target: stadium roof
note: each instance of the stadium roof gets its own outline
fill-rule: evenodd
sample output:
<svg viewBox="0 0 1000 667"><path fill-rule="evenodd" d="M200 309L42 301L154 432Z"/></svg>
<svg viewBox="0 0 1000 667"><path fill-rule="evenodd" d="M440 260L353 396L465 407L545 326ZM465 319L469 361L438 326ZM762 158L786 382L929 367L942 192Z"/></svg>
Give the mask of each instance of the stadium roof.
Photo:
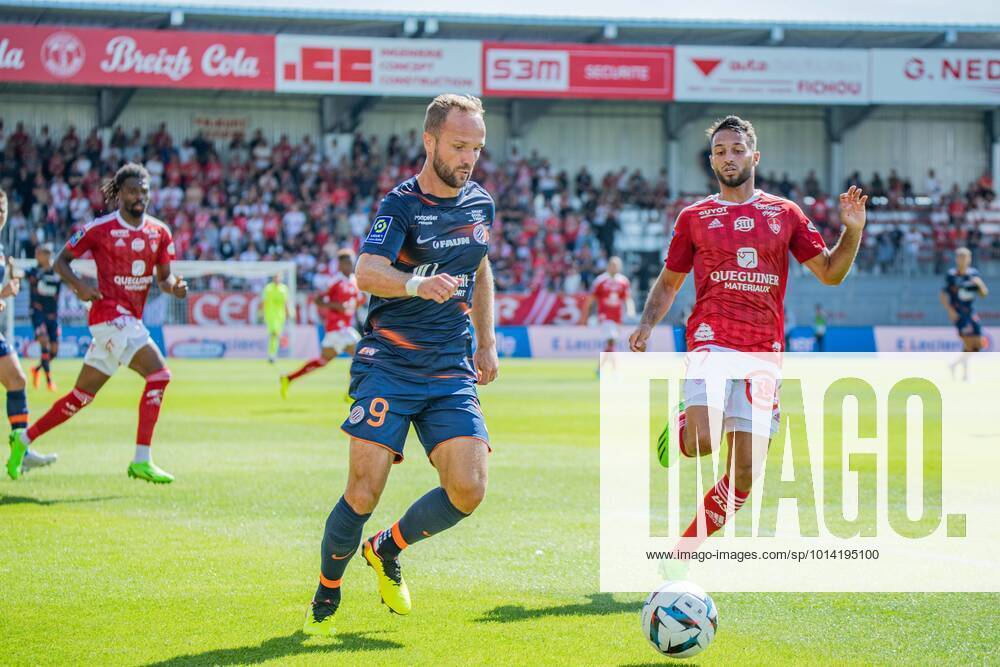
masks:
<svg viewBox="0 0 1000 667"><path fill-rule="evenodd" d="M286 32L372 36L405 36L532 41L607 42L605 27L615 25L614 44L717 44L834 47L909 47L1000 48L1000 4L975 0L953 0L945 5L938 0L843 0L837 3L810 3L799 0L771 0L748 9L746 5L690 2L683 1L616 0L614 4L589 0L468 0L463 4L438 0L341 0L336 5L326 0L187 0L143 3L120 0L0 0L0 19L34 23L71 23L158 28L168 27L171 10L182 9L185 29ZM416 19L416 33L406 34L403 26L406 19ZM437 30L428 30L426 19L436 19ZM618 16L604 15L612 5Z"/></svg>

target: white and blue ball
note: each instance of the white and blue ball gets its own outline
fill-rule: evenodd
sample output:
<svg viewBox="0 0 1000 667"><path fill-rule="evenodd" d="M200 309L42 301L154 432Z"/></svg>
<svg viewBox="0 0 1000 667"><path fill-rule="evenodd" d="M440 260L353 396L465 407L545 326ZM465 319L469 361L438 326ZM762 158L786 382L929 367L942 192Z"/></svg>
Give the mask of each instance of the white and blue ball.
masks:
<svg viewBox="0 0 1000 667"><path fill-rule="evenodd" d="M710 644L715 635L718 624L718 611L712 598L698 585L685 581L674 581L665 584L649 595L644 604L642 612L642 628L644 636L658 652L673 658L686 658L701 652Z"/></svg>

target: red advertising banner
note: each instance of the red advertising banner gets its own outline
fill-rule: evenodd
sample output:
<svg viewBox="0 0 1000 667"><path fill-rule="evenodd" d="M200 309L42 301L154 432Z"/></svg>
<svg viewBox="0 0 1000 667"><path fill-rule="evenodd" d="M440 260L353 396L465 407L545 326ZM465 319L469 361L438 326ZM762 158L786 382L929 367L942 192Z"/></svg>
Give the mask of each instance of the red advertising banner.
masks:
<svg viewBox="0 0 1000 667"><path fill-rule="evenodd" d="M260 323L261 319L259 315L260 297L259 293L243 292L212 291L192 293L186 299L188 323L198 325L243 325ZM323 316L315 302L317 294L308 294L296 304L296 322L303 324L315 324L323 322Z"/></svg>
<svg viewBox="0 0 1000 667"><path fill-rule="evenodd" d="M58 26L33 26L18 24L0 24L0 81L106 86L274 90L274 36L249 34L121 29L100 29Z"/></svg>
<svg viewBox="0 0 1000 667"><path fill-rule="evenodd" d="M578 45L554 45L483 42L483 94L496 96L645 99L668 100L673 98L673 66L674 52L672 47L633 47Z"/></svg>
<svg viewBox="0 0 1000 667"><path fill-rule="evenodd" d="M586 319L589 294L568 294L539 291L530 294L497 294L495 298L498 325L531 325L552 324L575 325L585 323Z"/></svg>
<svg viewBox="0 0 1000 667"><path fill-rule="evenodd" d="M198 325L239 325L254 324L260 321L258 314L260 299L259 294L244 292L204 292L190 294L186 300L188 312L188 323Z"/></svg>

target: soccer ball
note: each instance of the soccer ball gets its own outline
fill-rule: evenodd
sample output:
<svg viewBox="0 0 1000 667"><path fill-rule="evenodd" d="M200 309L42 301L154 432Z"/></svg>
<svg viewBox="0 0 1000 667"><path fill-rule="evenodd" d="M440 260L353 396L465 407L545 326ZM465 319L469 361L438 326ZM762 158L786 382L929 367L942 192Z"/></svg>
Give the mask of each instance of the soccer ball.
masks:
<svg viewBox="0 0 1000 667"><path fill-rule="evenodd" d="M701 587L686 581L674 581L665 584L650 594L644 604L642 612L642 630L645 637L658 652L673 658L684 658L692 656L705 650L714 638L718 623L718 611L712 599Z"/></svg>

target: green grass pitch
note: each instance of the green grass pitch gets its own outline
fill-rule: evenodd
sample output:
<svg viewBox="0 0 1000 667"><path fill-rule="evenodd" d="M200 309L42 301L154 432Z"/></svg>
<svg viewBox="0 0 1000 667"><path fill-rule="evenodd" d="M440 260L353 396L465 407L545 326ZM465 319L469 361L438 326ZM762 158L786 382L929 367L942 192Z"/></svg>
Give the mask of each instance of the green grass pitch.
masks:
<svg viewBox="0 0 1000 667"><path fill-rule="evenodd" d="M499 382L481 392L494 446L487 499L475 515L455 529L413 547L401 557L415 605L409 618L391 616L379 602L372 575L357 558L347 569L336 639L308 639L299 631L317 579L319 543L326 515L344 488L347 440L338 428L345 415L346 362L340 361L294 384L288 401L280 401L275 369L261 361L172 361L173 375L154 443L155 460L179 479L170 487L155 487L125 477L134 437L140 378L122 370L85 411L37 444L61 457L56 467L30 473L17 482L0 479L0 665L645 665L682 664L656 655L638 630L642 596L598 593L598 387L592 362L504 361ZM985 664L995 660L1000 627L997 595L865 595L717 594L721 627L713 645L690 664ZM411 438L405 462L394 469L380 505L366 528L366 535L394 521L413 500L437 482L417 440ZM60 361L55 364L60 387L70 388L79 363ZM39 416L55 395L30 389L33 414Z"/></svg>

